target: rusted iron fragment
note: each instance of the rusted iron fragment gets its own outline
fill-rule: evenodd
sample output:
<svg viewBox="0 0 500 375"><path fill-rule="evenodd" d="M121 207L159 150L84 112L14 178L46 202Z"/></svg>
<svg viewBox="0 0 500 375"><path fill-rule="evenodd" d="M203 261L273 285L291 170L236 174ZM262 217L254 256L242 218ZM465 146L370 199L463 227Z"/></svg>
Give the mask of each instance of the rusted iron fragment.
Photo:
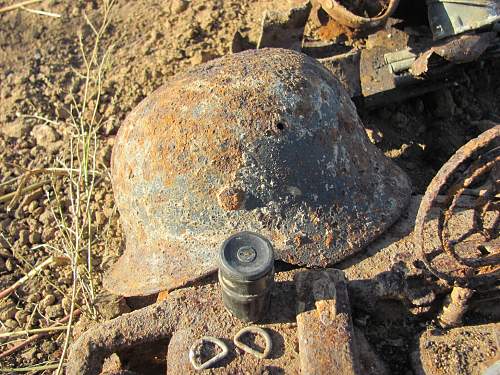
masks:
<svg viewBox="0 0 500 375"><path fill-rule="evenodd" d="M342 271L334 269L305 271L297 274L295 279L297 291L297 329L301 370L302 374L359 374L359 367L357 349L355 342L354 332L347 290L347 282Z"/></svg>
<svg viewBox="0 0 500 375"><path fill-rule="evenodd" d="M341 85L319 62L302 54L283 49L264 49L243 52L212 61L174 78L139 104L127 118L118 133L112 156L112 180L115 197L127 239L125 252L105 277L104 284L109 291L126 296L151 294L184 286L215 271L218 250L222 242L232 233L248 230L259 233L272 241L277 258L292 264L324 267L335 263L361 250L394 223L408 203L411 190L407 175L376 148L367 137L354 105Z"/></svg>
<svg viewBox="0 0 500 375"><path fill-rule="evenodd" d="M300 51L302 46L302 41L304 34L304 29L310 14L312 3L308 2L292 9L287 12L271 11L266 11L263 18L261 33L257 47L260 48L270 47L275 48L282 48Z"/></svg>
<svg viewBox="0 0 500 375"><path fill-rule="evenodd" d="M413 371L417 375L447 375L452 374L457 375L484 374L486 369L499 359L500 349L497 337L500 333L500 323L478 325L456 328L444 331L437 331L431 328L425 331L418 337L416 345L417 349L411 355Z"/></svg>
<svg viewBox="0 0 500 375"><path fill-rule="evenodd" d="M342 0L317 0L325 11L336 21L341 24L356 29L365 29L377 27L383 25L394 12L399 4L399 0L373 0L358 2L360 1Z"/></svg>
<svg viewBox="0 0 500 375"><path fill-rule="evenodd" d="M318 59L341 83L351 97L361 96L360 67L360 58L361 54L360 51L352 51L348 53L337 55L333 57Z"/></svg>
<svg viewBox="0 0 500 375"><path fill-rule="evenodd" d="M471 288L494 283L500 275L500 249L498 245L498 227L500 220L500 211L498 206L499 180L497 172L500 164L500 149L497 144L500 139L500 125L497 125L461 147L439 171L431 182L421 203L416 220L415 233L421 257L427 268L436 276L453 285ZM468 228L457 235L452 234L453 221L460 221L459 203L462 196L474 190L480 180L486 191L473 198L474 215ZM438 247L430 246L425 229L434 225L439 240ZM439 205L440 210L436 226L430 218L435 214L432 210L436 205L440 193L447 196Z"/></svg>
<svg viewBox="0 0 500 375"><path fill-rule="evenodd" d="M410 70L413 76L419 76L428 72L429 66L435 57L443 59L451 63L458 64L471 62L477 60L486 50L496 38L496 32L487 32L473 35L462 35L454 38L446 42L433 47L424 52L414 61Z"/></svg>

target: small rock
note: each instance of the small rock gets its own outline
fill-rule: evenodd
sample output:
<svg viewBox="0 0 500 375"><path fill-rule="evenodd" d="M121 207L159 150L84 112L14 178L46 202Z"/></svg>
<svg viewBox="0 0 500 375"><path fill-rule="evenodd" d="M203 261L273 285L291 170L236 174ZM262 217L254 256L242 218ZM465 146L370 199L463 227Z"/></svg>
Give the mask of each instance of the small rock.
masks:
<svg viewBox="0 0 500 375"><path fill-rule="evenodd" d="M4 322L15 317L16 311L17 311L16 306L12 303L8 303L1 307L0 308L0 320Z"/></svg>
<svg viewBox="0 0 500 375"><path fill-rule="evenodd" d="M38 201L34 200L28 205L28 211L29 213L33 213L36 209L38 206Z"/></svg>
<svg viewBox="0 0 500 375"><path fill-rule="evenodd" d="M63 309L61 305L59 304L55 305L54 305L46 307L45 311L45 315L50 319L54 319L59 317L63 315Z"/></svg>
<svg viewBox="0 0 500 375"><path fill-rule="evenodd" d="M45 125L38 125L34 127L31 133L34 138L35 138L37 145L46 148L50 148L51 145L58 140L58 135L54 129L48 125L44 124Z"/></svg>
<svg viewBox="0 0 500 375"><path fill-rule="evenodd" d="M198 65L205 62L209 61L215 58L215 56L208 52L202 51L196 51L191 59L191 64L194 66Z"/></svg>
<svg viewBox="0 0 500 375"><path fill-rule="evenodd" d="M28 320L29 315L24 311L22 310L18 310L15 315L15 319L21 326L25 324Z"/></svg>
<svg viewBox="0 0 500 375"><path fill-rule="evenodd" d="M30 303L36 303L40 301L41 300L41 296L38 292L30 294L27 298L27 301Z"/></svg>
<svg viewBox="0 0 500 375"><path fill-rule="evenodd" d="M19 326L16 320L13 319L9 319L5 321L4 324L9 330L13 330L17 328Z"/></svg>
<svg viewBox="0 0 500 375"><path fill-rule="evenodd" d="M5 264L7 271L12 272L15 268L16 265L14 260L11 258L10 258L6 260Z"/></svg>
<svg viewBox="0 0 500 375"><path fill-rule="evenodd" d="M23 359L29 362L33 361L35 359L36 353L36 349L37 348L33 347L22 353L21 356Z"/></svg>
<svg viewBox="0 0 500 375"><path fill-rule="evenodd" d="M108 319L112 319L123 314L131 311L124 298L113 294L104 292L104 293L97 297L96 304L97 309L99 313L103 318Z"/></svg>
<svg viewBox="0 0 500 375"><path fill-rule="evenodd" d="M25 229L24 229L19 232L19 239L17 242L19 246L27 245L29 242L29 231Z"/></svg>
<svg viewBox="0 0 500 375"><path fill-rule="evenodd" d="M21 138L26 135L29 131L30 127L26 124L22 118L16 118L13 122L4 124L3 123L0 127L0 132L4 134L4 136L8 137L9 138Z"/></svg>
<svg viewBox="0 0 500 375"><path fill-rule="evenodd" d="M54 304L56 300L55 296L52 294L48 294L40 301L39 306L42 311L43 311L48 307Z"/></svg>
<svg viewBox="0 0 500 375"><path fill-rule="evenodd" d="M45 210L39 217L39 221L46 226L50 224L54 221L54 217L51 211L49 210Z"/></svg>
<svg viewBox="0 0 500 375"><path fill-rule="evenodd" d="M71 299L68 297L63 297L61 304L65 312L69 312L71 308Z"/></svg>
<svg viewBox="0 0 500 375"><path fill-rule="evenodd" d="M173 0L171 4L171 11L175 14L179 14L186 10L189 4L190 3L186 0Z"/></svg>
<svg viewBox="0 0 500 375"><path fill-rule="evenodd" d="M30 234L29 239L29 243L33 244L33 245L41 243L41 234L37 232L34 232Z"/></svg>
<svg viewBox="0 0 500 375"><path fill-rule="evenodd" d="M43 353L50 354L54 352L57 348L57 346L53 341L47 340L40 345L40 349Z"/></svg>

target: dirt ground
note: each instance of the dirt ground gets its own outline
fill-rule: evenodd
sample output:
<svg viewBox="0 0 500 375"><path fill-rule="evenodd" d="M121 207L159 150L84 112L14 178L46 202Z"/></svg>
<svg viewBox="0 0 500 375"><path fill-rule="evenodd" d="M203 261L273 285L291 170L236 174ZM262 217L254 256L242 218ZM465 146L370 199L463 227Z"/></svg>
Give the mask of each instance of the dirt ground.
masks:
<svg viewBox="0 0 500 375"><path fill-rule="evenodd" d="M67 175L42 170L69 165L73 143L77 141L71 127L75 104L81 104L85 97L84 62L81 49L89 54L95 37L85 18L96 24L102 21L102 2L97 0L46 0L26 7L60 15L55 17L19 9L0 14L0 197L9 197L0 201L0 291L10 286L51 255L58 255L53 250L65 241L55 212L61 207L63 214L72 205ZM110 24L103 34L97 53L109 55L102 82L102 96L88 95L88 107L97 109L95 115L101 125L97 135L96 168L100 171L89 204L92 208L93 252L88 264L92 265L89 276L94 286L96 317L109 319L129 311L123 300L105 293L100 286L102 275L123 251L123 237L114 203L108 173L111 152L116 132L125 116L145 97L177 73L230 52L233 35L238 29L255 43L264 9L286 9L287 1L215 0L116 0L109 15ZM440 92L371 110L359 110L372 141L409 174L416 194L422 194L436 172L455 150L482 131L479 120L500 120L500 62L492 61L469 66L458 80ZM70 313L74 271L70 265L50 265L30 279L8 297L0 300L0 333L46 327ZM10 356L0 359L0 368L47 366L47 373L52 372L63 352L66 332L56 331ZM30 170L41 170L29 178L26 186L35 185L8 209L8 205L23 175ZM376 345L396 357L403 351L400 343L388 340ZM402 361L390 366L394 373L405 373L409 358L406 354ZM15 340L21 341L24 337L0 338L0 354ZM415 334L415 326L405 327L407 335ZM15 1L0 1L0 7L11 5ZM413 374L407 366L405 374Z"/></svg>

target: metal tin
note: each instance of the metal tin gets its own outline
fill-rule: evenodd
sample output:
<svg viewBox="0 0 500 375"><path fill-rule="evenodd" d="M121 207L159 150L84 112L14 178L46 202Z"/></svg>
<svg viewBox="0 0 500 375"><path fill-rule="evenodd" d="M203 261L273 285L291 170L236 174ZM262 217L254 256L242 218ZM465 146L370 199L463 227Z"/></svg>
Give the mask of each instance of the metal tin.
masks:
<svg viewBox="0 0 500 375"><path fill-rule="evenodd" d="M230 237L222 244L219 255L219 282L221 286L223 302L225 306L231 314L244 321L255 322L261 319L269 307L270 297L270 292L274 284L274 254L272 245L267 239L255 233L249 232L240 232Z"/></svg>

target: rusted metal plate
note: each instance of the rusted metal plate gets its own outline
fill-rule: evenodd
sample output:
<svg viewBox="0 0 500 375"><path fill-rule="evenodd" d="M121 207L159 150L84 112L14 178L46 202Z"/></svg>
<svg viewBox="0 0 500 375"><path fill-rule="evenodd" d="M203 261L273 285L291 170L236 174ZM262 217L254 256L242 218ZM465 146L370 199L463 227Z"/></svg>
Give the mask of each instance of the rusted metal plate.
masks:
<svg viewBox="0 0 500 375"><path fill-rule="evenodd" d="M500 220L500 212L498 204L498 198L500 183L499 173L500 163L500 149L498 145L500 138L500 125L497 125L461 147L439 171L428 187L419 209L415 227L415 232L421 257L429 270L436 276L454 285L473 288L485 284L497 282L500 273L500 248L498 244L498 227ZM474 214L469 227L457 235L453 235L453 221L460 220L459 201L464 194L476 193L473 202ZM426 234L426 228L432 224L431 218L436 214L432 210L437 204L438 194L447 196L439 205L440 211L438 217L436 230L439 241L437 248L429 245ZM477 186L478 180L482 183Z"/></svg>
<svg viewBox="0 0 500 375"><path fill-rule="evenodd" d="M441 43L423 52L414 62L411 68L412 75L419 76L428 72L430 63L432 62L432 57L439 57L449 62L457 64L472 62L478 59L496 39L497 34L493 32L488 32L475 35L464 35L451 39L445 43Z"/></svg>
<svg viewBox="0 0 500 375"><path fill-rule="evenodd" d="M335 269L305 271L297 274L295 278L297 291L297 328L301 373L318 375L325 374L360 374L357 350L355 343L354 332L347 289L347 283L343 272Z"/></svg>
<svg viewBox="0 0 500 375"><path fill-rule="evenodd" d="M105 277L104 286L114 293L124 295L145 295L177 288L215 271L219 245L232 233L248 230L259 233L272 241L277 258L293 264L323 267L333 264L361 250L394 223L408 203L411 189L407 175L370 143L352 101L336 79L317 61L300 53L277 49L263 49L256 51L247 51L210 62L174 78L139 104L127 118L118 133L112 155L112 181L116 202L127 239L125 252Z"/></svg>

